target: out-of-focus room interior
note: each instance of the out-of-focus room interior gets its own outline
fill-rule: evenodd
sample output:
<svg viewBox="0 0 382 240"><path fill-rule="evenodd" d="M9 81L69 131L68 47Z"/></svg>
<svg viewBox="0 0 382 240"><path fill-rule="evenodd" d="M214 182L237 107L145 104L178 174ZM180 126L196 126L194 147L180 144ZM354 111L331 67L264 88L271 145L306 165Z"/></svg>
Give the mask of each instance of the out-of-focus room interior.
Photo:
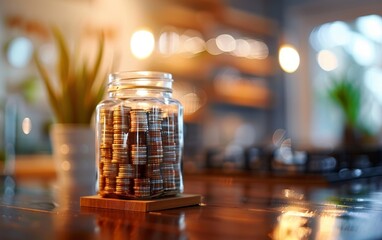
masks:
<svg viewBox="0 0 382 240"><path fill-rule="evenodd" d="M51 174L54 169L50 160L51 146L49 127L54 119L43 84L33 59L33 54L36 50L49 71L55 71L56 52L51 33L52 26L60 29L71 48L78 48L81 55L93 57L97 49L96 38L102 32L105 38L105 61L113 72L132 70L152 70L172 73L175 80L173 96L184 105L184 146L183 169L185 174L215 173L220 174L250 174L318 175L333 181L381 174L382 80L381 56L382 40L382 2L375 0L330 0L318 1L308 0L158 0L154 1L94 0L33 0L0 1L0 162L4 171L12 172L17 165L26 174L33 174L37 171Z"/></svg>

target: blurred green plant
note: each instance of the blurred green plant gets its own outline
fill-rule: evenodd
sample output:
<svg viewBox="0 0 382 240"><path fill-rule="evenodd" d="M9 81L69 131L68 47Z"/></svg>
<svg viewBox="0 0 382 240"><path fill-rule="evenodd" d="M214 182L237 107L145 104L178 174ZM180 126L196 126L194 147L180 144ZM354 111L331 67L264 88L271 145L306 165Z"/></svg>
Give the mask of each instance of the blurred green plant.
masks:
<svg viewBox="0 0 382 240"><path fill-rule="evenodd" d="M5 160L5 151L2 149L0 149L0 162L4 162Z"/></svg>
<svg viewBox="0 0 382 240"><path fill-rule="evenodd" d="M26 77L20 82L22 83L12 84L8 84L7 87L7 91L8 93L17 94L21 95L26 103L36 103L36 102L38 98L38 86L37 82L39 81L38 77L34 75L31 75Z"/></svg>
<svg viewBox="0 0 382 240"><path fill-rule="evenodd" d="M362 105L362 90L357 81L353 81L345 76L343 76L336 78L332 77L331 82L332 84L328 90L328 94L330 98L342 111L344 115L345 119L345 124L350 127L354 128L358 127L358 121Z"/></svg>
<svg viewBox="0 0 382 240"><path fill-rule="evenodd" d="M337 105L342 112L344 117L344 130L343 137L344 145L352 145L359 144L359 140L362 138L367 138L371 137L372 133L368 128L363 122L361 118L362 114L361 113L364 103L364 90L361 82L344 74L337 77L331 76L331 84L327 92L330 100Z"/></svg>
<svg viewBox="0 0 382 240"><path fill-rule="evenodd" d="M48 70L41 60L38 51L35 51L33 58L44 84L49 99L50 105L55 116L55 123L89 124L91 123L96 106L103 98L105 91L105 82L108 70L102 70L102 63L104 56L104 35L100 34L96 56L92 61L88 59L80 59L78 50L71 53L67 43L61 31L57 28L52 28L52 32L56 47L58 52L55 72L55 76L50 75Z"/></svg>

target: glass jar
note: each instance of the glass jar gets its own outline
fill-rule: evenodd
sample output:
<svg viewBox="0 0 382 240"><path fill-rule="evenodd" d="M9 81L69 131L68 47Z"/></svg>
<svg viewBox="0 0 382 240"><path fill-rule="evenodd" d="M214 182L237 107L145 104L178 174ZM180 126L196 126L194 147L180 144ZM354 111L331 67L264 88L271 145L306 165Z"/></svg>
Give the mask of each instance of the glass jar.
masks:
<svg viewBox="0 0 382 240"><path fill-rule="evenodd" d="M148 199L166 196L173 196L183 192L183 184L181 167L183 146L183 108L179 101L172 98L172 75L168 73L144 71L136 72L119 72L110 74L107 91L109 95L96 107L96 153L98 164L98 194L104 197L127 199Z"/></svg>

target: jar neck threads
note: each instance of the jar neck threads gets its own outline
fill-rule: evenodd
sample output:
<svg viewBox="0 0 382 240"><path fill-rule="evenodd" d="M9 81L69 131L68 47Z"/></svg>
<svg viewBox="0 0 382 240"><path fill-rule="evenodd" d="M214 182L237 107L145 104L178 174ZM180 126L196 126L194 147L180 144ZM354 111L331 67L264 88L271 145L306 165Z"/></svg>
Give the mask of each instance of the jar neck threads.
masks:
<svg viewBox="0 0 382 240"><path fill-rule="evenodd" d="M142 71L127 71L121 72L113 73L109 75L108 90L109 95L113 96L126 95L132 95L145 97L143 96L148 95L156 95L171 96L172 92L172 81L173 83L172 75L169 73L160 72Z"/></svg>

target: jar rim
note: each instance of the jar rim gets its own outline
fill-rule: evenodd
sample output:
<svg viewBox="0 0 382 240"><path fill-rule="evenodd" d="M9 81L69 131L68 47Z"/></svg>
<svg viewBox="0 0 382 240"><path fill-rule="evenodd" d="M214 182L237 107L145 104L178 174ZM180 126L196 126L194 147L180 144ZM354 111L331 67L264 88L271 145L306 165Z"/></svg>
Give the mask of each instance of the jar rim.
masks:
<svg viewBox="0 0 382 240"><path fill-rule="evenodd" d="M173 80L172 78L172 74L164 72L148 71L124 71L120 72L116 72L109 74L108 89L109 92L120 91L118 90L129 89L146 88L162 90L168 92L172 92L172 84Z"/></svg>
<svg viewBox="0 0 382 240"><path fill-rule="evenodd" d="M119 71L121 72L116 72L109 74L109 83L116 80L131 80L143 78L144 79L151 79L168 80L173 81L171 73L155 71Z"/></svg>

